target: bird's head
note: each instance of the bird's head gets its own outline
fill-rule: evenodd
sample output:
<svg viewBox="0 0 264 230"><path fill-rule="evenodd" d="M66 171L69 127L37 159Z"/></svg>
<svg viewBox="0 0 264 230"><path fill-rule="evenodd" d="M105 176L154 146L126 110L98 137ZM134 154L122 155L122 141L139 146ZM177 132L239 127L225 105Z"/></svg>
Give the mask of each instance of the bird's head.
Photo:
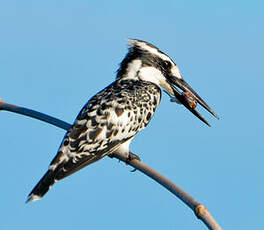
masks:
<svg viewBox="0 0 264 230"><path fill-rule="evenodd" d="M161 51L158 48L147 42L135 39L129 39L129 51L128 53L121 63L117 75L117 79L136 79L151 82L163 88L170 95L174 96L178 103L182 104L196 116L205 123L210 126L208 122L202 117L200 113L195 110L196 104L197 102L202 106L214 116L218 119L218 117L213 111L201 98L185 81L182 77L178 67L171 58Z"/></svg>

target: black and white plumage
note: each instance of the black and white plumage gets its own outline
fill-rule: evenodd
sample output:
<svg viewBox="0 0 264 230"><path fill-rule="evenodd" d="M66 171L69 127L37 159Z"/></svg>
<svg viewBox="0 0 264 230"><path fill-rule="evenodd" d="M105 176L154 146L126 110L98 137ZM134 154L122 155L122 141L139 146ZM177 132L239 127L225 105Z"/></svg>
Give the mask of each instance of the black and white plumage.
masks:
<svg viewBox="0 0 264 230"><path fill-rule="evenodd" d="M80 112L71 128L66 134L62 142L57 154L51 163L48 170L29 195L27 201L34 201L39 199L45 195L45 194L55 182L68 176L86 166L114 152L117 152L127 157L129 156L129 145L134 136L148 125L161 99L161 87L165 89L169 94L174 95L176 100L205 122L198 112L189 106L188 103L176 87L178 87L185 92L190 92L194 99L215 116L216 116L206 103L198 96L182 78L177 66L168 56L152 45L146 42L134 39L130 39L130 43L129 52L122 62L117 73L117 79L111 84L90 99Z"/></svg>

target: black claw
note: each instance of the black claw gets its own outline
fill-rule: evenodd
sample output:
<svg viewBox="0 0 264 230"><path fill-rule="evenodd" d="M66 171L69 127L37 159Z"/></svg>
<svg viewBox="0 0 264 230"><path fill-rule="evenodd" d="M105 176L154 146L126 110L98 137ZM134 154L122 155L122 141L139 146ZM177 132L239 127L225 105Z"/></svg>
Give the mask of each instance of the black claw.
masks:
<svg viewBox="0 0 264 230"><path fill-rule="evenodd" d="M128 163L133 160L135 159L141 161L140 157L138 155L134 154L131 152L130 152L126 161Z"/></svg>
<svg viewBox="0 0 264 230"><path fill-rule="evenodd" d="M129 164L129 162L136 159L137 160L141 161L140 157L135 154L134 154L130 152L128 157L126 161L126 164ZM134 168L134 169L129 172L135 172L137 169Z"/></svg>
<svg viewBox="0 0 264 230"><path fill-rule="evenodd" d="M132 173L137 171L137 169L135 168L129 171L132 172Z"/></svg>

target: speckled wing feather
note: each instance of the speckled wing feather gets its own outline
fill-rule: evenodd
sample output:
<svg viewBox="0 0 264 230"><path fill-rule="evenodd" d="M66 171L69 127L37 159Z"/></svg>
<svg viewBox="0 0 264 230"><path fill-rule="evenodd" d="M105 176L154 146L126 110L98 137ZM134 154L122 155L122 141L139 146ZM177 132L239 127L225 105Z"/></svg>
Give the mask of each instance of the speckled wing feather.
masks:
<svg viewBox="0 0 264 230"><path fill-rule="evenodd" d="M66 177L87 165L90 164L115 151L125 142L132 138L139 131L146 127L153 115L160 101L161 92L159 87L149 82L133 80L125 80L119 79L91 98L78 115L71 129L66 134L56 156L51 163L48 171L32 191L29 196L29 200L37 199L43 196L56 181Z"/></svg>

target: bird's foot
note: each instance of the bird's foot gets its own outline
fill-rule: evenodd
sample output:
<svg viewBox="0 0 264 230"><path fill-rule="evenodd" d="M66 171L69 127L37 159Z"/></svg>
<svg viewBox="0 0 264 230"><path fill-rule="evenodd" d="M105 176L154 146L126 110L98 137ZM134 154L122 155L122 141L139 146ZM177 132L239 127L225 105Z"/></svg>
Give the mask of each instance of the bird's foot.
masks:
<svg viewBox="0 0 264 230"><path fill-rule="evenodd" d="M135 160L141 161L140 157L135 154L134 154L130 152L129 153L129 154L125 161L126 165L129 164L130 164L131 161L137 159ZM113 158L115 157L115 153L112 153L108 155L108 157ZM132 171L131 169L131 172L135 172L136 170L137 169L133 169ZM119 161L120 163L120 158Z"/></svg>
<svg viewBox="0 0 264 230"><path fill-rule="evenodd" d="M131 161L137 159L135 160L141 161L140 157L135 154L134 154L130 152L129 153L127 160L125 161L127 165L128 164L131 162ZM133 168L135 169L131 170L131 172L134 172L138 169Z"/></svg>
<svg viewBox="0 0 264 230"><path fill-rule="evenodd" d="M130 151L128 157L126 161L127 164L131 161L135 159L141 161L140 157L137 155L131 152Z"/></svg>

